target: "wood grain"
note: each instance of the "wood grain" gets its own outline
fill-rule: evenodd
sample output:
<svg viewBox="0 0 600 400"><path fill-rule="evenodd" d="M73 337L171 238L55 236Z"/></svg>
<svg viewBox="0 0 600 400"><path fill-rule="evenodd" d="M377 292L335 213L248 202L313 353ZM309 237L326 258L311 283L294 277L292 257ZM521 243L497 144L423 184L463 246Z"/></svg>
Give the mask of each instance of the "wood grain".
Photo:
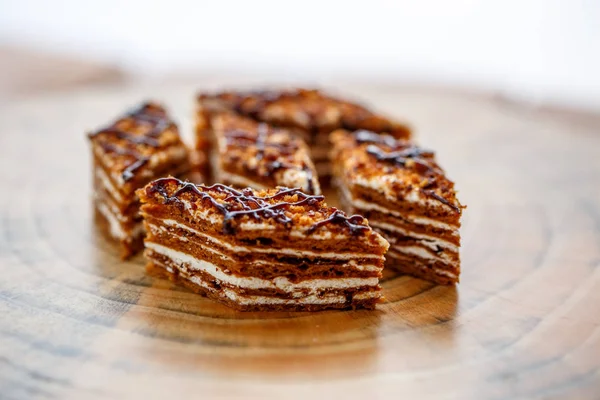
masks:
<svg viewBox="0 0 600 400"><path fill-rule="evenodd" d="M342 87L344 92L367 100L386 111L407 117L416 126L421 144L437 150L439 159L459 188L461 201L468 205L463 224L463 275L457 288L440 287L412 278L387 273L383 285L388 302L375 311L304 313L238 313L165 282L145 276L142 257L121 263L115 248L101 237L93 221L90 197L90 162L84 134L150 94L174 109L189 139L194 84L74 92L10 104L0 110L0 264L3 275L0 281L0 398L117 398L202 397L316 398L342 396L349 398L541 398L599 398L600 384L600 119L580 120L480 96L413 88L388 89L353 86Z"/></svg>

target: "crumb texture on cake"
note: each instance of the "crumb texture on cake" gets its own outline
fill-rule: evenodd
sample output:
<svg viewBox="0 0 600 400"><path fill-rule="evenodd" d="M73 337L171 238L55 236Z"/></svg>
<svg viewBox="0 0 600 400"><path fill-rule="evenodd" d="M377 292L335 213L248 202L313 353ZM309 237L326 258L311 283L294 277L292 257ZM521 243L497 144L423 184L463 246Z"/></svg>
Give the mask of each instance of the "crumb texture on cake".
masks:
<svg viewBox="0 0 600 400"><path fill-rule="evenodd" d="M275 310L312 310L329 308L372 307L381 299L379 281L388 244L382 237L368 226L364 217L348 216L341 211L326 206L321 196L306 194L297 189L281 188L257 191L249 189L238 190L219 184L208 186L196 185L171 178L165 178L152 182L138 191L148 235L145 240L146 250L150 270L159 270L173 279L215 299L242 310L256 309Z"/></svg>
<svg viewBox="0 0 600 400"><path fill-rule="evenodd" d="M459 242L460 219L463 208L456 196L453 183L437 163L433 152L422 148L409 141L395 139L391 136L362 130L352 132L339 130L332 133L331 138L333 146L331 153L334 179L344 210L358 213L368 219L371 226L388 240L390 248L386 256L388 264L406 273L444 284L458 283L460 271Z"/></svg>

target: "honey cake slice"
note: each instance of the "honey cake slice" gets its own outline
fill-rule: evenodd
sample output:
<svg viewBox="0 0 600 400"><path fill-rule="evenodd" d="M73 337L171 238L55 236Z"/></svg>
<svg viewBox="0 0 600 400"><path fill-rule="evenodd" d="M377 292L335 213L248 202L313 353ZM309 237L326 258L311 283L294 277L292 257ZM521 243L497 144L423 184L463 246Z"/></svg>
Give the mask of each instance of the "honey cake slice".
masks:
<svg viewBox="0 0 600 400"><path fill-rule="evenodd" d="M250 119L230 113L216 113L211 116L211 122L214 146L211 155L211 162L214 181L237 187L251 187L255 189L265 189L279 186L300 188L305 194L320 194L320 188L314 165L310 158L308 147L302 140L284 129L273 128L264 123L258 123Z"/></svg>
<svg viewBox="0 0 600 400"><path fill-rule="evenodd" d="M97 214L105 225L107 235L121 244L121 258L127 258L143 248L143 225L139 211L139 203L135 191L154 179L166 176L184 174L189 168L188 151L181 139L176 124L171 120L166 111L161 105L151 102L146 102L115 120L112 124L89 134L93 158L94 203Z"/></svg>
<svg viewBox="0 0 600 400"><path fill-rule="evenodd" d="M367 129L377 132L386 132L398 138L409 138L411 131L406 124L391 120L358 104L329 96L318 90L304 89L237 92L227 91L213 94L203 93L197 96L197 121L196 125L197 143L199 148L206 148L211 113L227 110L279 127L287 128L304 140L309 145L312 159L320 176L330 176L330 164L328 158L329 141L328 136L331 131L342 128L350 130Z"/></svg>
<svg viewBox="0 0 600 400"><path fill-rule="evenodd" d="M348 216L341 211L327 206L322 196L305 194L298 189L278 188L256 191L248 188L239 190L220 184L209 186L198 185L173 178L164 178L152 182L138 192L142 205L141 209L148 234L145 239L145 255L148 260L148 272L167 277L200 293L238 310L281 311L314 311L332 308L373 308L381 299L381 289L378 282L384 266L384 255L389 243L369 227L366 220L359 216Z"/></svg>
<svg viewBox="0 0 600 400"><path fill-rule="evenodd" d="M460 245L460 220L463 208L456 196L454 185L435 161L434 153L416 146L408 141L397 140L392 137L363 130L352 132L340 130L333 133L331 137L333 145L331 155L334 168L334 183L337 187L345 211L359 213L368 219L370 225L389 241L390 248L386 256L387 264L405 273L441 284L453 284L459 281L460 267L459 249Z"/></svg>

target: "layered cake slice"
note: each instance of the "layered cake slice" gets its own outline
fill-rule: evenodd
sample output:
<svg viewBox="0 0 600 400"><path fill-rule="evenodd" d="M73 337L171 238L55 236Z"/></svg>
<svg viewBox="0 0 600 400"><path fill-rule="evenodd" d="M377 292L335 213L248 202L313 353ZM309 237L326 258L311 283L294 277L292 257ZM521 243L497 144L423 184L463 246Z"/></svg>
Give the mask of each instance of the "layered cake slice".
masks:
<svg viewBox="0 0 600 400"><path fill-rule="evenodd" d="M250 119L233 114L224 112L211 115L212 138L214 145L211 154L211 162L213 177L216 182L222 183L239 187L251 187L259 190L279 186L300 188L306 194L320 194L320 188L314 165L310 158L309 149L303 141L286 130L273 128L264 123L258 123Z"/></svg>
<svg viewBox="0 0 600 400"><path fill-rule="evenodd" d="M94 202L97 213L101 220L105 222L109 236L121 243L121 256L126 258L134 254L143 247L143 226L139 210L139 203L135 191L150 181L159 177L185 173L189 168L188 151L180 138L177 126L169 117L163 107L154 103L145 103L116 120L111 125L89 134L93 156L93 166Z"/></svg>
<svg viewBox="0 0 600 400"><path fill-rule="evenodd" d="M326 206L322 196L308 195L297 189L280 188L257 191L250 189L236 190L218 183L209 187L180 181L174 178L162 178L137 191L142 203L141 208L148 234L145 243L149 272L161 274L194 290L239 310L303 310L312 311L333 308L373 308L381 299L379 280L381 275L388 243L368 226L366 220L359 216L348 217L341 211Z"/></svg>
<svg viewBox="0 0 600 400"><path fill-rule="evenodd" d="M330 165L328 160L329 132L341 128L352 130L367 129L377 132L387 132L397 138L409 138L410 130L405 124L391 120L357 104L328 96L317 90L294 89L292 90L235 92L224 92L213 94L200 94L197 98L198 103L196 132L198 148L205 146L210 128L210 113L228 110L252 118L260 122L265 122L277 127L286 127L309 144L312 158L318 173L323 176L330 175Z"/></svg>
<svg viewBox="0 0 600 400"><path fill-rule="evenodd" d="M456 197L453 183L446 176L435 160L432 152L418 147L406 141L397 140L392 137L362 130L351 133L340 129L332 134L333 148L331 154L334 171L334 184L338 187L341 201L347 211L359 213L368 219L370 225L389 241L390 249L386 255L387 263L405 273L441 284L452 284L458 282L460 270L459 248L460 244L459 226L463 207Z"/></svg>

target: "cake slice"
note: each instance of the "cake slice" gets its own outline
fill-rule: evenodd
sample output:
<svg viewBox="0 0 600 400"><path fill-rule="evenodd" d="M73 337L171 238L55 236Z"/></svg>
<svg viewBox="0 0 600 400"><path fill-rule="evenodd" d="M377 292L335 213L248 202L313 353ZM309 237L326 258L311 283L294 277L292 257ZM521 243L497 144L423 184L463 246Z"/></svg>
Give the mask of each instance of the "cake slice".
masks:
<svg viewBox="0 0 600 400"><path fill-rule="evenodd" d="M301 138L309 145L312 159L320 176L330 176L330 164L328 158L329 139L327 134L336 129L343 128L351 130L368 129L377 132L387 132L397 138L409 138L410 130L405 124L388 119L360 105L329 96L317 90L297 89L286 90L235 92L224 92L213 94L200 94L197 98L198 103L196 131L198 148L205 148L210 127L210 113L227 110L278 127L285 127Z"/></svg>
<svg viewBox="0 0 600 400"><path fill-rule="evenodd" d="M331 155L334 168L334 183L338 188L342 204L346 211L359 213L368 219L370 225L389 241L391 247L386 255L387 264L405 273L441 284L452 284L459 281L460 267L459 247L460 243L459 226L463 207L457 199L453 184L437 164L431 151L420 148L406 141L397 140L390 136L362 130L351 133L342 129L333 133L331 138L333 145Z"/></svg>
<svg viewBox="0 0 600 400"><path fill-rule="evenodd" d="M214 181L238 187L251 187L255 189L265 189L279 186L300 188L305 194L320 194L320 188L314 165L310 158L309 149L303 141L284 129L273 128L264 123L258 123L248 118L230 113L214 113L211 117L211 125L214 145L211 154L211 163Z"/></svg>
<svg viewBox="0 0 600 400"><path fill-rule="evenodd" d="M304 310L313 311L331 308L373 308L381 299L379 280L381 275L388 243L368 226L366 220L359 216L348 217L341 211L326 206L322 196L306 194L297 189L280 188L257 191L250 189L236 190L218 183L209 187L180 181L174 178L162 178L137 191L142 203L141 208L148 234L145 243L149 272L165 276L211 298L239 310L286 311Z"/></svg>
<svg viewBox="0 0 600 400"><path fill-rule="evenodd" d="M184 174L189 168L188 151L181 140L176 124L171 120L162 106L148 102L127 113L108 126L88 135L91 145L93 161L94 204L98 215L105 224L109 236L120 243L122 258L128 258L143 247L143 226L139 210L139 203L135 191L150 181L163 176Z"/></svg>

